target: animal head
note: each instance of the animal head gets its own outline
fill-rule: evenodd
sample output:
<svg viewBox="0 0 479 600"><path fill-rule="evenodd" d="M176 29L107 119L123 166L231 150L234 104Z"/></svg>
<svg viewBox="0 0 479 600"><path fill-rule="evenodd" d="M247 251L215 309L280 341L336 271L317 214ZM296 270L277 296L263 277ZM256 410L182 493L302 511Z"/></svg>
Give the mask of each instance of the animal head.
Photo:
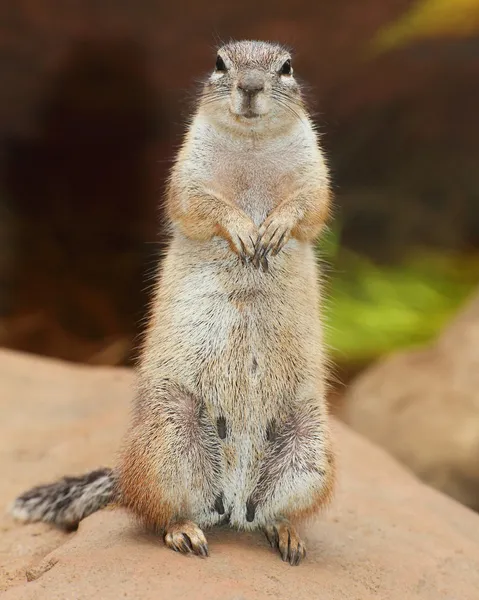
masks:
<svg viewBox="0 0 479 600"><path fill-rule="evenodd" d="M210 117L226 125L238 126L248 130L253 130L268 126L272 128L279 126L283 127L305 117L305 111L301 97L300 88L293 74L292 58L290 52L278 44L256 41L240 41L227 44L218 49L214 70L206 82L200 109Z"/></svg>

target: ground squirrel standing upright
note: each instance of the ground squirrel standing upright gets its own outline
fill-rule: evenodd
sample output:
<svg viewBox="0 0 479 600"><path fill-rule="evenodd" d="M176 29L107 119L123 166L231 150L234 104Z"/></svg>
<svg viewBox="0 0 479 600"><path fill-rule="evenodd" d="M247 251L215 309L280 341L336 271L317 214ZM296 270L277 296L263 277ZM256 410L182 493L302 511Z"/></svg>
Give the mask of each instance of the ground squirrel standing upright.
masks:
<svg viewBox="0 0 479 600"><path fill-rule="evenodd" d="M330 194L327 168L292 69L290 53L278 44L245 41L226 44L218 50L215 69L206 82L197 109L171 173L167 196L167 210L173 235L160 272L139 369L139 380L131 425L123 445L118 466L34 488L14 501L13 514L25 520L43 520L74 527L82 518L114 500L129 508L148 526L161 532L168 547L184 553L209 554L202 528L225 522L243 530L261 528L285 561L298 565L306 549L292 524L318 510L330 497L335 476L325 396L325 368L319 310L320 301L313 243L327 218Z"/></svg>

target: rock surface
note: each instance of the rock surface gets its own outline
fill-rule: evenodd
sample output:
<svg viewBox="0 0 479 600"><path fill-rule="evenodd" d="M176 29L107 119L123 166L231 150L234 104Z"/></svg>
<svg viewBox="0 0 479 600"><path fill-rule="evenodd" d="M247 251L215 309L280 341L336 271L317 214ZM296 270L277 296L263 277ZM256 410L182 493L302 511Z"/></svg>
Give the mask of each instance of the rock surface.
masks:
<svg viewBox="0 0 479 600"><path fill-rule="evenodd" d="M433 346L421 350L405 352L387 359L366 371L350 388L344 400L344 420L355 429L383 447L414 471L421 479L479 512L479 297L478 293Z"/></svg>
<svg viewBox="0 0 479 600"><path fill-rule="evenodd" d="M389 599L474 600L479 588L479 516L416 480L382 451L340 424L335 424L340 474L336 499L329 511L303 529L309 547L306 562L295 568L283 563L269 548L262 536L217 529L209 533L210 559L186 558L167 550L157 538L143 533L121 510L105 510L83 521L77 533L65 534L43 525L17 525L9 516L2 516L0 542L1 582L5 600L108 599L128 598L159 599L257 600L279 598L338 600ZM72 474L112 461L126 421L133 377L127 370L72 366L28 356L0 351L0 438L2 481L0 501L5 504L28 486L68 473Z"/></svg>

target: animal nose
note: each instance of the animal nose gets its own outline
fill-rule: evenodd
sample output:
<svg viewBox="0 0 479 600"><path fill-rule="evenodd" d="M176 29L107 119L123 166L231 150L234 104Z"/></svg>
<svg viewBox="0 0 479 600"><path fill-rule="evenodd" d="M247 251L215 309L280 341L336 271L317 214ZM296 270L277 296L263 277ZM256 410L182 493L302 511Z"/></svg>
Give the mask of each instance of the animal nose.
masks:
<svg viewBox="0 0 479 600"><path fill-rule="evenodd" d="M242 77L237 86L242 92L249 95L253 95L258 93L264 90L264 79L258 74L251 73L246 75Z"/></svg>

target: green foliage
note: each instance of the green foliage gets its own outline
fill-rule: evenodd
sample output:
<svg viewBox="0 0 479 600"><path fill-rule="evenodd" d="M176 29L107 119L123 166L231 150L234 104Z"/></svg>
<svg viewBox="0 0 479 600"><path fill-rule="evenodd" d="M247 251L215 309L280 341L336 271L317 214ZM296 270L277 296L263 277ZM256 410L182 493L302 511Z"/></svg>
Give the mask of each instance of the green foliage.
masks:
<svg viewBox="0 0 479 600"><path fill-rule="evenodd" d="M373 38L372 45L379 51L387 51L408 44L417 40L430 38L459 37L475 36L479 29L479 0L416 0L395 22L384 24Z"/></svg>
<svg viewBox="0 0 479 600"><path fill-rule="evenodd" d="M338 250L339 232L331 231L320 245L319 252L326 274L324 286L326 297L323 309L326 320L326 341L334 360L341 363L369 361L397 349L419 345L435 338L453 316L479 282L479 256L470 257L433 254L423 252L415 254L398 266L377 266L365 258L344 250Z"/></svg>

